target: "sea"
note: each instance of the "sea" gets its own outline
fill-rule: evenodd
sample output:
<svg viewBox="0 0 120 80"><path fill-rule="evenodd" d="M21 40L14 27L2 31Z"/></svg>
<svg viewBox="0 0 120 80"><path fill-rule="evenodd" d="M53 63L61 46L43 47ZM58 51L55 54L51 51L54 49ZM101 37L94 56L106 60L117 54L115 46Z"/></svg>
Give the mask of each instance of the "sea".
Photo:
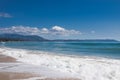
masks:
<svg viewBox="0 0 120 80"><path fill-rule="evenodd" d="M58 54L74 55L81 56L93 56L100 57L111 58L120 59L120 42L106 42L108 41L102 42L104 41L100 42L94 41L95 42L85 41L87 42L77 41L51 41L39 42L26 41L22 42L1 42L0 45L1 47L5 47L14 48L20 49L35 50L39 51L52 52Z"/></svg>

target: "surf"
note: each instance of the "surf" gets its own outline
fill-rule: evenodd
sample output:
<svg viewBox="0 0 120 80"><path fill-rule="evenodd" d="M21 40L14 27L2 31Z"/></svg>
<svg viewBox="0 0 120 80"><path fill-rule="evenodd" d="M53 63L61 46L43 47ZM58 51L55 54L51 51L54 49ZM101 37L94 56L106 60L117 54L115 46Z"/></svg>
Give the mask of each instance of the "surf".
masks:
<svg viewBox="0 0 120 80"><path fill-rule="evenodd" d="M110 59L97 57L81 56L71 56L63 55L59 55L52 53L52 54L49 52L39 51L27 50L23 49L7 48L0 48L0 53L5 55L10 56L16 59L21 62L28 64L34 65L36 66L40 66L53 70L58 71L63 73L67 73L73 75L73 76L82 80L119 80L120 78L120 60L116 59Z"/></svg>

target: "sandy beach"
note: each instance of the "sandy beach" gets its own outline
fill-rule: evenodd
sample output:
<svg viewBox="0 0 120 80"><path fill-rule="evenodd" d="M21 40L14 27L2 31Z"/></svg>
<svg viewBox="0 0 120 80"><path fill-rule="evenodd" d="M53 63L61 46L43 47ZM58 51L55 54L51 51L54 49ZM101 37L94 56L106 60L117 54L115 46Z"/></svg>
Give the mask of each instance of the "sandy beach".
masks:
<svg viewBox="0 0 120 80"><path fill-rule="evenodd" d="M2 63L11 62L16 62L16 59L13 58L8 56L2 55L0 55L0 63L4 62Z"/></svg>
<svg viewBox="0 0 120 80"><path fill-rule="evenodd" d="M20 80L25 79L32 77L34 77L36 76L29 73L20 73L8 72L0 72L0 79L5 80L19 80L22 79Z"/></svg>

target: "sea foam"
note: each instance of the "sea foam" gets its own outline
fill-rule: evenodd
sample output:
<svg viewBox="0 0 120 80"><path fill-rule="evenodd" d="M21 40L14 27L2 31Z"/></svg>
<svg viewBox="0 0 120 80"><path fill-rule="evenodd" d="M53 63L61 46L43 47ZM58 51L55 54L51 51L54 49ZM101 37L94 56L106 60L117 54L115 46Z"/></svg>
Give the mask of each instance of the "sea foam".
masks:
<svg viewBox="0 0 120 80"><path fill-rule="evenodd" d="M112 59L103 58L87 57L80 57L61 55L51 54L47 52L38 51L26 50L21 49L5 48L0 48L0 54L4 54L5 55L10 56L17 59L17 60L25 63L34 65L39 66L45 67L50 69L55 70L59 72L63 72L74 75L74 77L79 78L81 79L79 80L120 80L120 60Z"/></svg>

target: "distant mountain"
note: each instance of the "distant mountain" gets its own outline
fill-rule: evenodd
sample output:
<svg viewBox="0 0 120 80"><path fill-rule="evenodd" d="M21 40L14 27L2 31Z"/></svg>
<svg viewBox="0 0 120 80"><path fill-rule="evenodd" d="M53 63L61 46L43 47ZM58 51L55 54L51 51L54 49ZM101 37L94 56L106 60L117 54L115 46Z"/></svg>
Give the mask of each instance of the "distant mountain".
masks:
<svg viewBox="0 0 120 80"><path fill-rule="evenodd" d="M102 43L106 42L104 43L109 42L107 43L112 42L119 42L119 41L112 39L87 39L83 40L75 39L66 39L68 40L63 39L49 40L39 36L33 35L27 35L13 34L0 34L0 41L77 41L85 43L89 42L96 43L98 42L99 44L100 42Z"/></svg>
<svg viewBox="0 0 120 80"><path fill-rule="evenodd" d="M47 41L47 39L45 39L39 36L33 35L27 35L13 34L0 34L0 41Z"/></svg>

